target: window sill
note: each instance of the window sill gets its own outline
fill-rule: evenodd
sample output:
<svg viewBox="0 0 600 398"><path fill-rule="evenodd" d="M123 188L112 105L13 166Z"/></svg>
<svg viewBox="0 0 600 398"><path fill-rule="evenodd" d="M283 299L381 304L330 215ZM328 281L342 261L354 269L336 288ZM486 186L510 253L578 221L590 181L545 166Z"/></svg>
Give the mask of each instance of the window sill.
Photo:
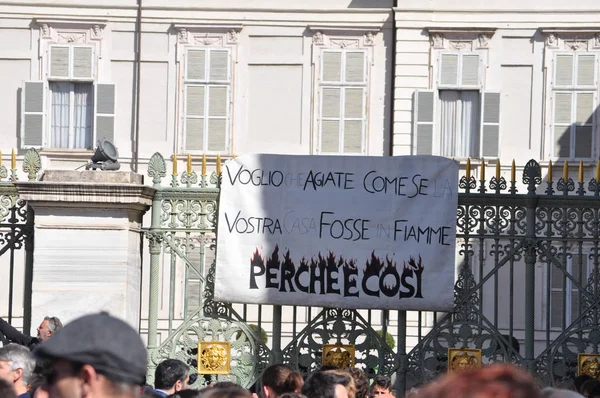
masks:
<svg viewBox="0 0 600 398"><path fill-rule="evenodd" d="M574 168L579 167L580 160L582 162L584 167L593 167L597 166L597 160L589 158L587 159L579 159L557 158L551 158L553 159L541 160L537 162L543 167L548 167L551 160L553 165L553 169L562 168L564 167L564 162L567 161L569 168Z"/></svg>
<svg viewBox="0 0 600 398"><path fill-rule="evenodd" d="M43 149L38 153L42 156L46 156L50 158L61 159L67 159L88 160L94 154L94 150L79 149L75 149L71 150L67 149Z"/></svg>

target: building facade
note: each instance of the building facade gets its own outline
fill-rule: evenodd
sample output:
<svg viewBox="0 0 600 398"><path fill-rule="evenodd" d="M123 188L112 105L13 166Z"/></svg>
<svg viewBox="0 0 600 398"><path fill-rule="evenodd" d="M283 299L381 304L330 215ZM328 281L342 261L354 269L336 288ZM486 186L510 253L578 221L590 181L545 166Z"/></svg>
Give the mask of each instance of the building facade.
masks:
<svg viewBox="0 0 600 398"><path fill-rule="evenodd" d="M0 62L4 127L1 132L4 161L9 162L11 148L16 148L18 169L28 148L38 149L44 170L72 170L87 164L99 139L110 139L118 148L121 168L145 174L151 155L158 151L165 155L171 168L171 154L178 154L180 161L190 154L195 165L199 165L202 155L206 156L212 171L218 154L223 161L247 153L386 155L391 154L393 12L391 0L339 0L324 2L315 0L285 4L279 1L169 1L66 1L47 3L35 1L4 2L0 7ZM173 271L165 264L160 283L162 295L178 297L173 308L161 300L159 327L166 339L169 329L181 322L187 310L185 298L198 293L187 290L185 265L177 262ZM15 259L0 255L2 291L0 315L11 314L14 325L22 323L24 259L18 251ZM149 271L147 257L143 266L141 333L147 329ZM68 320L73 312L57 307L56 313ZM66 268L84 260L65 256ZM269 314L264 313L264 328L270 331Z"/></svg>
<svg viewBox="0 0 600 398"><path fill-rule="evenodd" d="M44 169L74 169L87 163L98 140L109 139L118 147L123 168L144 174L152 153L191 155L196 165L205 154L212 169L218 154L224 160L247 153L335 154L380 156L431 154L455 158L464 166L467 158L483 158L490 171L499 159L501 175L509 176L512 159L521 170L529 159L538 159L545 168L549 161L583 163L586 175L593 175L600 150L597 119L600 37L600 8L593 0L582 0L574 4L533 0L527 2L420 0L305 0L291 4L275 0L216 1L90 0L45 2L20 0L0 3L0 106L3 159L8 162L10 149L16 148L19 164L27 148L38 148ZM558 293L567 290L572 309L565 314L541 311L536 321L540 331L548 321L555 329L577 312L577 287L539 271L536 288ZM0 256L0 290L12 294L12 307L21 308L23 277L17 254L16 267L9 267L5 256ZM164 266L160 294L180 296L175 318L184 318L186 289L184 265L179 265L174 273L177 284L170 284L171 270ZM418 316L426 323L431 317L423 313L410 315L409 347L418 341ZM376 326L386 321L393 332L396 315L374 312L368 318ZM143 267L142 314L147 314L148 271ZM167 336L169 308L161 307L161 327ZM0 315L8 314L7 294L0 297ZM570 258L568 267L589 266L586 261ZM522 320L515 319L515 335L521 340ZM503 279L503 283L519 283L519 276ZM539 296L539 306L544 309L551 304ZM23 313L13 312L16 326ZM481 166L473 166L473 172L481 177ZM268 333L270 315L263 314ZM142 315L141 332L148 327Z"/></svg>

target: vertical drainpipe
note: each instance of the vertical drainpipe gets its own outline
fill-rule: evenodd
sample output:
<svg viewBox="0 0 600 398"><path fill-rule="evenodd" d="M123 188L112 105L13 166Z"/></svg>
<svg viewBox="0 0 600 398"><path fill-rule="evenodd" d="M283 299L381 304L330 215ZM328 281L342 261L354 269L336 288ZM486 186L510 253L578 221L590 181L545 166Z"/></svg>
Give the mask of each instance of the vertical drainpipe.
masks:
<svg viewBox="0 0 600 398"><path fill-rule="evenodd" d="M133 148L132 171L137 173L139 168L139 135L140 131L139 127L140 113L140 85L141 79L140 75L141 69L141 38L142 34L141 29L142 5L142 0L137 0L137 10L135 30L135 67L134 96L134 139Z"/></svg>
<svg viewBox="0 0 600 398"><path fill-rule="evenodd" d="M391 57L391 71L390 75L392 87L391 88L391 97L389 101L390 107L389 141L389 156L393 156L394 142L394 115L395 93L396 92L395 85L396 76L395 75L396 57L397 43L397 34L396 23L395 10L398 6L398 0L394 0L392 11L392 20L393 28L392 26L391 49L392 52Z"/></svg>
<svg viewBox="0 0 600 398"><path fill-rule="evenodd" d="M399 310L398 314L397 337L398 335L396 361L396 367L397 371L395 385L396 391L399 396L404 395L406 388L406 375L408 363L406 349L406 336L407 314L405 310ZM397 40L396 13L396 9L399 5L399 0L394 0L392 12L392 26L391 61L391 71L390 75L392 87L391 88L390 109L391 107L389 131L390 136L389 141L389 156L393 156L394 140L394 110L396 86L395 85L396 77L395 72L397 53ZM383 336L385 342L385 334Z"/></svg>

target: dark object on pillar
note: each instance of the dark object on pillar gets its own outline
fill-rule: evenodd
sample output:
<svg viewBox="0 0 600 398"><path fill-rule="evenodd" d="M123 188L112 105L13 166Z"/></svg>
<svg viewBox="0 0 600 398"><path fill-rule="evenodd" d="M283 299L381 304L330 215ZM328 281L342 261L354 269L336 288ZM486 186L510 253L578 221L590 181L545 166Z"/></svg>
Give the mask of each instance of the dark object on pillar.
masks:
<svg viewBox="0 0 600 398"><path fill-rule="evenodd" d="M86 170L92 169L94 170L98 169L105 170L120 170L120 164L118 161L118 151L114 144L107 140L104 139L99 142L94 154L90 160L92 161L86 165Z"/></svg>

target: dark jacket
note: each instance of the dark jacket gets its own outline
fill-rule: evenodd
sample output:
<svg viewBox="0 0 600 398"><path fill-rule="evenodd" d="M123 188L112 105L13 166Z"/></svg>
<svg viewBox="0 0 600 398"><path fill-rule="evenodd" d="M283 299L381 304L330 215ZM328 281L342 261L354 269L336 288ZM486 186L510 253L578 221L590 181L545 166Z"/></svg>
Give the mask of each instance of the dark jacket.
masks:
<svg viewBox="0 0 600 398"><path fill-rule="evenodd" d="M16 329L2 318L0 318L0 332L4 335L6 339L14 343L28 347L31 350L41 342L38 338L25 335Z"/></svg>

